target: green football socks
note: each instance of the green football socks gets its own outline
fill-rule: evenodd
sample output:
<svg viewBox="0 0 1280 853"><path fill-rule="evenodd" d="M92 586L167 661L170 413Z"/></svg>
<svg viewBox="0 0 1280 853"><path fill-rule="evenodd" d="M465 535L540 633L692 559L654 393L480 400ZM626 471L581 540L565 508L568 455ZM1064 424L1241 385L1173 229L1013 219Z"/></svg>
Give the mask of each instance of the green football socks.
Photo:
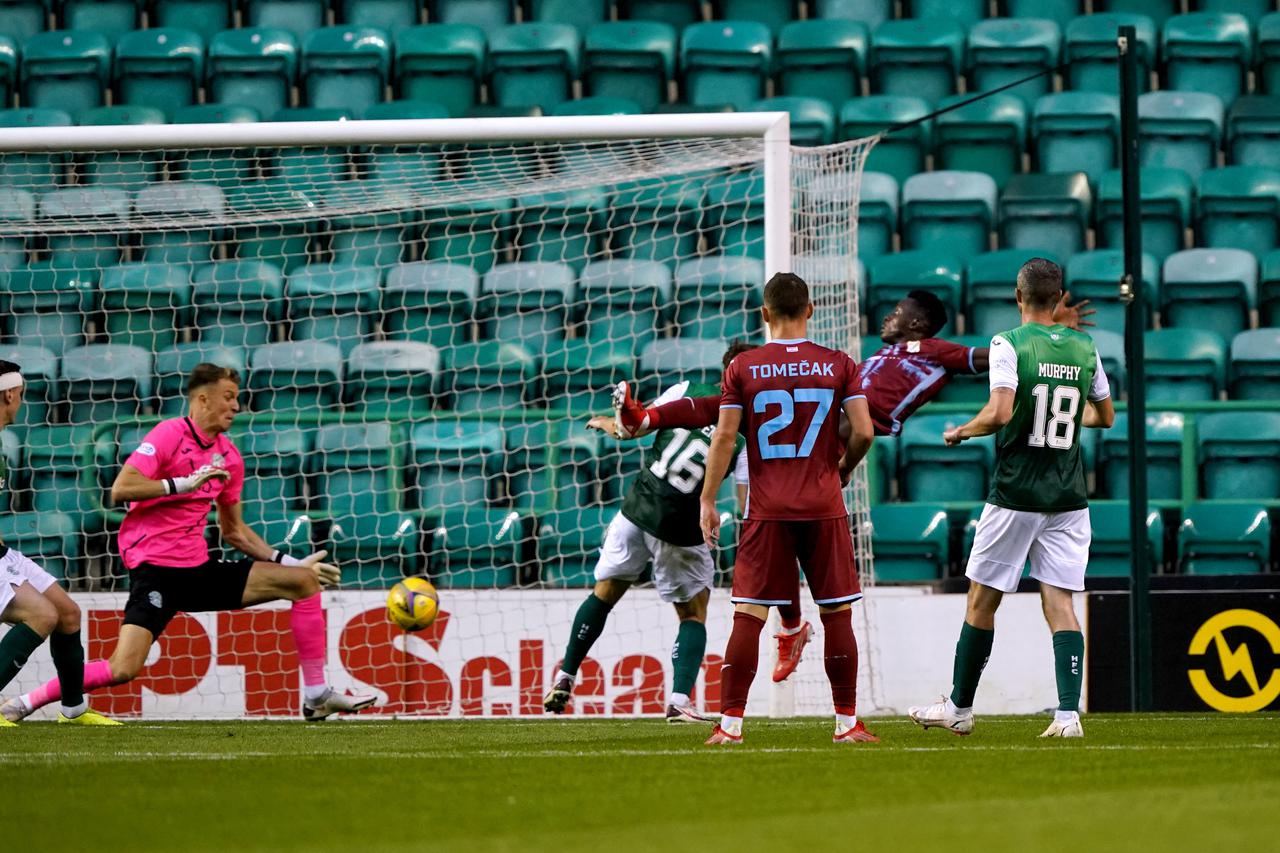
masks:
<svg viewBox="0 0 1280 853"><path fill-rule="evenodd" d="M31 654L45 639L25 624L19 623L12 626L0 641L0 689L4 688L16 676Z"/></svg>
<svg viewBox="0 0 1280 853"><path fill-rule="evenodd" d="M1060 711L1078 712L1082 686L1084 643L1083 634L1079 631L1059 631L1052 634L1055 663L1055 671Z"/></svg>
<svg viewBox="0 0 1280 853"><path fill-rule="evenodd" d="M953 687L950 698L953 704L958 708L972 708L981 674L989 658L994 638L994 630L980 629L965 622L962 627L956 650L953 672Z"/></svg>
<svg viewBox="0 0 1280 853"><path fill-rule="evenodd" d="M592 593L584 601L576 613L561 669L568 675L576 675L583 660L602 632L612 606L602 600Z"/></svg>
<svg viewBox="0 0 1280 853"><path fill-rule="evenodd" d="M673 675L672 690L673 694L690 695L694 688L705 652L707 635L705 624L692 619L680 621L676 640L672 650Z"/></svg>
<svg viewBox="0 0 1280 853"><path fill-rule="evenodd" d="M79 631L72 633L53 633L50 637L50 650L61 688L63 706L73 708L83 703L84 667L84 652Z"/></svg>

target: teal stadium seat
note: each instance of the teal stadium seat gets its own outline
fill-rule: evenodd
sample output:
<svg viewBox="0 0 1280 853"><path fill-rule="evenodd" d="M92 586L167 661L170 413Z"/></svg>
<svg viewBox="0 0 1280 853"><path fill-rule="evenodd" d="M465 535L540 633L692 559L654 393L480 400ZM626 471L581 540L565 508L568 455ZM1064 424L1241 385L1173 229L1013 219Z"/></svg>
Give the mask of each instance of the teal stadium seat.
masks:
<svg viewBox="0 0 1280 853"><path fill-rule="evenodd" d="M1182 449L1185 418L1181 412L1148 412L1146 418L1148 497L1153 500L1178 500L1182 498ZM1129 494L1128 421L1126 412L1119 412L1111 429L1102 432L1097 463L1097 491L1102 498L1128 500Z"/></svg>
<svg viewBox="0 0 1280 853"><path fill-rule="evenodd" d="M990 398L989 379L986 373L978 374L957 373L952 375L950 381L946 383L936 398L938 402L967 404L973 407L981 407ZM964 346L982 348L989 348L991 337L978 334L958 335L947 333L947 339ZM872 352L884 344L877 339L864 338L864 358L868 347ZM887 478L896 477L896 473L886 468L882 475ZM1005 293L1012 289L1007 282L1002 282L1005 286ZM877 437L876 442L882 441L881 437ZM999 285L992 285L993 290ZM1007 326L1001 332L1011 327ZM886 463L891 460L882 460Z"/></svg>
<svg viewBox="0 0 1280 853"><path fill-rule="evenodd" d="M382 298L383 314L382 329L390 340L428 343L442 349L471 340L471 323L480 287L480 280L475 270L466 265L444 262L420 261L396 265L388 271Z"/></svg>
<svg viewBox="0 0 1280 853"><path fill-rule="evenodd" d="M1228 114L1226 124L1226 143L1227 159L1230 164L1262 166L1272 168L1280 168L1280 97L1272 95L1243 96L1236 101Z"/></svg>
<svg viewBox="0 0 1280 853"><path fill-rule="evenodd" d="M406 341L384 341L359 344L351 350L346 365L344 397L348 406L366 419L418 417L433 409L433 390L436 378L441 372L441 358L439 350L431 344Z"/></svg>
<svg viewBox="0 0 1280 853"><path fill-rule="evenodd" d="M351 26L378 28L390 33L419 24L421 16L421 3L416 0L342 0L334 5L341 22Z"/></svg>
<svg viewBox="0 0 1280 853"><path fill-rule="evenodd" d="M967 27L986 17L988 4L985 0L903 0L903 17L919 19L952 19Z"/></svg>
<svg viewBox="0 0 1280 853"><path fill-rule="evenodd" d="M139 415L152 398L152 356L146 348L125 344L90 344L65 350L61 360L61 382L67 407L67 419L72 424L96 424L111 420Z"/></svg>
<svg viewBox="0 0 1280 853"><path fill-rule="evenodd" d="M155 354L155 385L157 401L157 413L165 417L175 417L185 415L188 409L187 382L192 370L200 363L211 363L236 370L243 386L246 373L246 361L244 349L202 342L181 343L159 350Z"/></svg>
<svg viewBox="0 0 1280 853"><path fill-rule="evenodd" d="M492 34L489 46L490 96L497 105L506 107L537 106L549 109L572 97L573 82L579 78L581 62L581 46L578 31L572 25L549 23L514 24Z"/></svg>
<svg viewBox="0 0 1280 853"><path fill-rule="evenodd" d="M1161 50L1164 64L1163 84L1166 89L1216 94L1229 107L1239 95L1246 93L1248 72L1253 63L1253 36L1248 20L1239 14L1200 12L1171 17L1163 26Z"/></svg>
<svg viewBox="0 0 1280 853"><path fill-rule="evenodd" d="M7 35L0 34L0 104L7 105L12 103L18 87L19 73L19 54L17 42Z"/></svg>
<svg viewBox="0 0 1280 853"><path fill-rule="evenodd" d="M667 265L655 261L620 259L592 262L585 267L579 280L581 314L580 319L588 341L601 342L615 341L628 343L637 348L654 339L671 320L675 308L672 272Z"/></svg>
<svg viewBox="0 0 1280 853"><path fill-rule="evenodd" d="M70 220L91 218L97 224L117 224L123 229L130 207L129 195L122 188L78 186L54 190L40 196L38 207L39 220L46 220L60 229ZM80 233L58 230L50 233L47 238L50 264L54 267L87 270L99 269L119 262L121 258L121 237L118 233L102 232Z"/></svg>
<svg viewBox="0 0 1280 853"><path fill-rule="evenodd" d="M1012 175L1023 171L1023 155L1027 149L1027 108L1020 97L1008 94L996 94L941 115L934 122L937 149L936 158L940 169L981 172L990 176L1001 189ZM939 108L945 108L973 97L969 95L956 95L939 102Z"/></svg>
<svg viewBox="0 0 1280 853"><path fill-rule="evenodd" d="M415 503L421 509L431 512L438 512L450 506L486 506L491 496L497 493L497 482L504 468L504 430L498 425L440 419L419 423L413 427L410 439L412 457Z"/></svg>
<svg viewBox="0 0 1280 853"><path fill-rule="evenodd" d="M834 141L835 129L835 114L829 102L822 98L799 96L781 96L772 98L761 99L750 106L750 111L781 111L788 112L790 116L790 136L792 144L800 146L829 145Z"/></svg>
<svg viewBox="0 0 1280 853"><path fill-rule="evenodd" d="M825 288L856 289L859 305L866 305L867 275L865 265L858 255L849 254L800 254L792 256L792 270L804 280L812 289Z"/></svg>
<svg viewBox="0 0 1280 853"><path fill-rule="evenodd" d="M930 104L936 104L944 97L957 92L957 78L963 67L966 35L963 27L955 21L944 17L924 20L889 20L877 27L872 34L871 72L874 91L881 94L918 97Z"/></svg>
<svg viewBox="0 0 1280 853"><path fill-rule="evenodd" d="M159 178L164 153L151 151L117 151L108 153L91 153L84 155L81 163L75 171L80 172L82 183L103 184L133 192L140 190L149 183ZM159 125L166 122L163 110L147 106L121 106L90 108L79 115L78 123L83 126Z"/></svg>
<svg viewBox="0 0 1280 853"><path fill-rule="evenodd" d="M612 6L611 0L525 0L525 19L540 22L553 22L571 24L584 31L591 26L609 20Z"/></svg>
<svg viewBox="0 0 1280 853"><path fill-rule="evenodd" d="M1011 178L1000 198L1000 239L1002 247L1037 249L1051 252L1066 259L1086 247L1087 234L1092 218L1092 196L1087 176L1082 172L1071 173L1015 175Z"/></svg>
<svg viewBox="0 0 1280 853"><path fill-rule="evenodd" d="M1208 170L1201 175L1197 185L1198 202L1197 242L1201 245L1220 249L1231 248L1246 250L1259 257L1280 245L1280 169L1246 166L1228 166Z"/></svg>
<svg viewBox="0 0 1280 853"><path fill-rule="evenodd" d="M217 185L183 181L168 181L144 186L135 197L135 225L147 225L151 222L177 223L193 220L206 223L201 227L179 230L144 231L139 238L141 260L150 263L163 263L186 266L208 263L226 236L223 228L212 224L224 218L226 211L226 201L222 190Z"/></svg>
<svg viewBox="0 0 1280 853"><path fill-rule="evenodd" d="M875 555L875 574L877 582L932 581L941 579L946 573L949 556L948 540L949 530L947 515L943 507L935 504L879 504L871 508L871 521L873 548Z"/></svg>
<svg viewBox="0 0 1280 853"><path fill-rule="evenodd" d="M859 213L856 235L858 255L868 260L892 252L899 221L899 190L897 181L890 175L878 172L864 171L860 183ZM825 178L817 180L809 191L815 202L827 197L836 200L847 196L846 181L835 178Z"/></svg>
<svg viewBox="0 0 1280 853"><path fill-rule="evenodd" d="M543 352L549 345L564 339L574 284L574 272L567 264L534 261L499 264L484 275L476 314L481 323L482 338L519 342L536 352Z"/></svg>
<svg viewBox="0 0 1280 853"><path fill-rule="evenodd" d="M640 350L637 398L648 400L655 399L662 390L677 381L687 380L691 383L718 383L723 369L722 360L727 346L724 340L683 337L658 339L647 344Z"/></svg>
<svg viewBox="0 0 1280 853"><path fill-rule="evenodd" d="M1265 255L1262 259L1262 272L1259 284L1259 324L1263 326L1280 326L1280 249Z"/></svg>
<svg viewBox="0 0 1280 853"><path fill-rule="evenodd" d="M1199 502L1186 507L1178 534L1178 559L1180 572L1190 575L1223 575L1252 574L1267 571L1270 565L1272 525L1265 506L1229 503Z"/></svg>
<svg viewBox="0 0 1280 853"><path fill-rule="evenodd" d="M289 31L300 44L308 33L325 26L326 19L325 12L329 0L245 0L241 22L243 26L255 28L269 28Z"/></svg>
<svg viewBox="0 0 1280 853"><path fill-rule="evenodd" d="M1161 296L1163 325L1212 331L1227 340L1249 326L1249 313L1257 304L1257 262L1253 255L1240 249L1193 249L1171 255L1163 264Z"/></svg>
<svg viewBox="0 0 1280 853"><path fill-rule="evenodd" d="M697 258L681 262L675 269L675 325L682 337L699 338L757 340L760 335L759 308L762 302L763 263L754 258L726 255Z"/></svg>
<svg viewBox="0 0 1280 853"><path fill-rule="evenodd" d="M1140 171L1140 223L1143 251L1162 263L1167 257L1185 248L1185 235L1192 222L1194 187L1192 178L1180 169L1149 167ZM1111 249L1123 249L1123 183L1121 170L1110 170L1101 177L1098 190L1098 244Z"/></svg>
<svg viewBox="0 0 1280 853"><path fill-rule="evenodd" d="M717 21L747 21L760 23L768 27L772 33L777 34L788 22L800 17L798 0L712 0L712 18Z"/></svg>
<svg viewBox="0 0 1280 853"><path fill-rule="evenodd" d="M994 440L990 437L970 440L955 448L946 447L941 438L945 430L959 426L969 419L967 415L937 415L917 414L903 425L900 442L901 464L900 476L901 496L908 501L928 500L936 502L981 501L986 499L990 472L994 465Z"/></svg>
<svg viewBox="0 0 1280 853"><path fill-rule="evenodd" d="M28 107L43 107L60 109L73 116L103 104L103 97L109 83L111 68L111 43L104 33L63 30L35 33L23 44L21 102Z"/></svg>
<svg viewBox="0 0 1280 853"><path fill-rule="evenodd" d="M267 542L280 545L306 510L305 482L307 473L306 460L311 452L314 432L286 426L267 428L258 426L232 436L244 462L245 480L241 495L245 518L252 524L267 526Z"/></svg>
<svg viewBox="0 0 1280 853"><path fill-rule="evenodd" d="M23 407L19 410L15 425L36 426L53 421L54 408L61 396L59 380L59 354L44 346L48 339L35 339L28 343L0 345L0 358L21 365L24 382Z"/></svg>
<svg viewBox="0 0 1280 853"><path fill-rule="evenodd" d="M453 409L461 413L516 410L532 404L538 398L535 384L538 373L538 363L533 354L522 343L499 341L483 341L454 346L447 353L447 369L444 390L448 395Z"/></svg>
<svg viewBox="0 0 1280 853"><path fill-rule="evenodd" d="M557 507L566 508L596 502L595 491L599 481L598 462L601 440L598 434L584 430L579 422L571 420L533 421L510 425L505 428L507 489L511 500L519 510L541 512Z"/></svg>
<svg viewBox="0 0 1280 853"><path fill-rule="evenodd" d="M1212 500L1275 500L1280 494L1280 411L1253 411L1248 413L1232 412L1204 413L1197 416L1196 424L1202 497Z"/></svg>
<svg viewBox="0 0 1280 853"><path fill-rule="evenodd" d="M822 19L842 19L858 21L873 29L893 17L893 0L815 0L810 6L810 16Z"/></svg>
<svg viewBox="0 0 1280 853"><path fill-rule="evenodd" d="M95 526L90 520L94 499L91 489L80 487L84 450L88 447L94 424L82 423L78 425L34 425L27 429L24 439L23 469L18 474L17 480L30 496L30 507L33 512L41 514L66 513L82 528Z"/></svg>
<svg viewBox="0 0 1280 853"><path fill-rule="evenodd" d="M140 25L140 12L145 3L141 0L60 0L60 21L65 29L100 33L114 43L122 36Z"/></svg>
<svg viewBox="0 0 1280 853"><path fill-rule="evenodd" d="M114 89L120 102L126 104L144 104L161 109L170 117L177 108L195 103L204 77L204 40L198 33L188 30L168 28L156 28L125 33L116 45L114 71Z"/></svg>
<svg viewBox="0 0 1280 853"><path fill-rule="evenodd" d="M1096 182L1106 170L1118 166L1119 132L1119 102L1116 96L1098 93L1063 92L1042 97L1035 102L1032 121L1033 145L1038 171L1051 173L1084 172L1091 182Z"/></svg>
<svg viewBox="0 0 1280 853"><path fill-rule="evenodd" d="M682 33L680 65L683 70L683 97L688 103L699 106L731 105L740 111L765 95L766 82L770 75L772 66L772 35L768 27L761 23L746 21L715 21L690 24Z"/></svg>
<svg viewBox="0 0 1280 853"><path fill-rule="evenodd" d="M603 242L609 210L608 197L603 189L596 187L585 187L522 197L518 201L513 219L516 238L514 243L521 261L563 262L578 271L587 263L603 254Z"/></svg>
<svg viewBox="0 0 1280 853"><path fill-rule="evenodd" d="M594 571L609 522L619 512L616 506L569 507L540 517L537 532L538 554L541 584L551 588L584 588L594 585Z"/></svg>
<svg viewBox="0 0 1280 853"><path fill-rule="evenodd" d="M945 245L948 254L962 261L989 250L996 215L998 190L993 177L981 172L937 171L915 175L902 186L902 231L904 248L926 250Z"/></svg>
<svg viewBox="0 0 1280 853"><path fill-rule="evenodd" d="M1258 69L1258 89L1271 95L1280 95L1280 11L1264 16L1257 25Z"/></svg>
<svg viewBox="0 0 1280 853"><path fill-rule="evenodd" d="M1130 530L1128 501L1105 501L1090 501L1089 514L1092 535L1087 568L1088 577L1126 578L1130 576L1133 549ZM1145 519L1148 542L1149 571L1154 574L1163 562L1164 540L1164 526L1160 511L1150 508Z"/></svg>
<svg viewBox="0 0 1280 853"><path fill-rule="evenodd" d="M1080 14L1068 22L1065 27L1063 59L1071 61L1063 81L1068 89L1084 92L1100 92L1119 96L1118 54L1115 48L1118 29L1122 26L1134 26L1136 37L1139 93L1149 89L1151 72L1156 66L1158 48L1156 23L1146 14L1138 12L1096 12L1089 15Z"/></svg>
<svg viewBox="0 0 1280 853"><path fill-rule="evenodd" d="M1028 18L1001 18L973 23L968 33L968 75L971 82L970 92L987 92L1040 72L1049 71L1058 65L1063 36L1058 24L1051 20ZM1052 90L1053 74L1047 74L1006 91L1028 103Z"/></svg>
<svg viewBox="0 0 1280 853"><path fill-rule="evenodd" d="M379 309L380 271L374 267L338 264L306 266L288 274L286 284L288 316L292 326L292 337L296 340L322 341L334 344L345 354L349 354L353 347L372 334Z"/></svg>
<svg viewBox="0 0 1280 853"><path fill-rule="evenodd" d="M1046 253L1041 253L1031 249L1005 249L977 255L969 259L965 272L966 292L966 334L975 335L985 339L981 346L988 346L990 337L1021 325L1020 313L1015 301L1015 292L1018 272L1025 263L1033 257L1046 257ZM1047 259L1057 263L1057 258L1048 255Z"/></svg>
<svg viewBox="0 0 1280 853"><path fill-rule="evenodd" d="M1119 248L1078 253L1069 260L1065 268L1066 288L1075 300L1088 299L1096 313L1090 318L1098 329L1123 334L1125 329L1126 305L1119 297L1119 284L1124 274L1124 253ZM1152 254L1144 252L1141 261L1141 277L1147 309L1144 327L1150 329L1154 305L1159 306L1160 265Z"/></svg>
<svg viewBox="0 0 1280 853"><path fill-rule="evenodd" d="M1275 4L1270 0L1198 0L1194 5L1199 11L1210 12L1229 12L1242 15L1254 26L1270 12Z"/></svg>
<svg viewBox="0 0 1280 853"><path fill-rule="evenodd" d="M745 169L740 169L721 175L708 176L706 204L710 211L704 216L704 226L719 252L726 255L745 255L763 259L765 242L764 180L763 169L755 166Z"/></svg>
<svg viewBox="0 0 1280 853"><path fill-rule="evenodd" d="M4 318L4 336L7 341L39 345L57 355L69 348L84 344L85 318L96 308L98 275L96 271L53 267L47 261L22 266L0 274L0 313ZM29 399L25 406L32 405Z"/></svg>
<svg viewBox="0 0 1280 853"><path fill-rule="evenodd" d="M430 101L444 105L452 116L461 116L478 102L485 69L487 47L484 30L468 24L432 23L422 26L401 29L394 32L394 76L396 90L402 98Z"/></svg>
<svg viewBox="0 0 1280 853"><path fill-rule="evenodd" d="M662 179L639 180L619 186L612 200L611 240L616 254L626 259L668 262L677 258L695 256L699 251L705 199L705 174L694 174L678 182Z"/></svg>
<svg viewBox="0 0 1280 853"><path fill-rule="evenodd" d="M1083 0L1004 0L999 6L1002 14L1015 18L1035 18L1052 20L1061 27L1065 27L1072 19L1083 11Z"/></svg>
<svg viewBox="0 0 1280 853"><path fill-rule="evenodd" d="M27 153L7 153L0 160L0 185L14 185L25 188L50 187L63 183L67 162L66 154L37 152ZM0 128L68 126L72 124L71 116L63 110L48 108L20 108L0 110Z"/></svg>
<svg viewBox="0 0 1280 853"><path fill-rule="evenodd" d="M28 253L28 242L21 232L31 227L35 219L36 209L36 198L29 190L7 187L0 184L0 222L5 223L15 231L9 235L0 237L0 277L7 271L25 266Z"/></svg>
<svg viewBox="0 0 1280 853"><path fill-rule="evenodd" d="M791 22L782 27L778 37L775 60L779 94L826 99L833 112L849 99L861 96L869 45L869 32L866 24L853 20L816 19Z"/></svg>
<svg viewBox="0 0 1280 853"><path fill-rule="evenodd" d="M46 29L49 13L49 0L0 0L0 11L4 16L5 32L18 42L23 42L33 35Z"/></svg>
<svg viewBox="0 0 1280 853"><path fill-rule="evenodd" d="M909 96L874 95L850 99L841 107L839 117L839 136L843 141L878 135L887 128L921 118L930 112L930 107L922 98ZM932 136L929 122L923 122L884 138L871 149L863 169L888 174L901 184L912 175L925 170L925 158L932 149Z"/></svg>
<svg viewBox="0 0 1280 853"><path fill-rule="evenodd" d="M1226 385L1227 345L1220 334L1201 328L1165 328L1145 332L1145 364L1147 383L1147 399L1152 402L1199 402L1215 400Z"/></svg>
<svg viewBox="0 0 1280 853"><path fill-rule="evenodd" d="M451 24L464 24L479 27L491 38L500 29L512 23L513 19L514 4L509 0L434 0L429 8L431 20Z"/></svg>
<svg viewBox="0 0 1280 853"><path fill-rule="evenodd" d="M209 100L222 104L232 104L254 108L263 118L270 118L290 104L291 92L298 73L298 40L290 30L283 28L247 28L220 32L210 42L206 66L206 90Z"/></svg>
<svg viewBox="0 0 1280 853"><path fill-rule="evenodd" d="M227 191L249 181L254 168L253 154L249 151L223 148L189 150L184 159L172 163L170 167L186 180L214 184ZM243 105L210 103L179 108L174 111L172 118L174 124L212 124L258 122L262 119L257 110Z"/></svg>
<svg viewBox="0 0 1280 853"><path fill-rule="evenodd" d="M628 98L601 96L589 96L563 102L549 112L554 116L585 116L638 115L645 112L638 103ZM573 166L567 171L573 171L577 168L587 169L599 157L612 158L604 161L612 164L618 162L611 153L596 151L593 143L578 143L581 149L577 155L580 159L574 161ZM569 153L575 146L569 143L559 154L563 160L570 161L575 155Z"/></svg>
<svg viewBox="0 0 1280 853"><path fill-rule="evenodd" d="M7 513L0 516L0 537L7 546L36 561L38 565L55 578L74 579L84 574L80 567L82 534L73 516L57 512L31 512Z"/></svg>
<svg viewBox="0 0 1280 853"><path fill-rule="evenodd" d="M1234 399L1249 399L1280 400L1280 331L1272 327L1241 332L1232 339L1230 356L1231 364L1231 383L1230 396Z"/></svg>
<svg viewBox="0 0 1280 853"><path fill-rule="evenodd" d="M868 265L867 315L872 329L880 329L884 319L901 299L913 290L920 289L932 292L941 299L950 317L956 318L961 301L963 276L963 265L961 261L938 251L937 247L929 249L906 251L874 259Z"/></svg>
<svg viewBox="0 0 1280 853"><path fill-rule="evenodd" d="M668 85L676 77L677 32L670 24L653 21L605 21L592 26L586 31L582 62L583 90L593 96L618 97L633 100L647 111L668 100Z"/></svg>
<svg viewBox="0 0 1280 853"><path fill-rule="evenodd" d="M452 203L438 208L431 208L424 211L426 222L426 259L467 264L481 274L488 271L507 247L514 203L511 199L495 198Z"/></svg>
<svg viewBox="0 0 1280 853"><path fill-rule="evenodd" d="M1139 97L1139 147L1141 162L1144 167L1167 167L1180 169L1195 178L1216 165L1223 134L1224 114L1222 102L1216 95L1200 92L1161 91L1148 93Z"/></svg>
<svg viewBox="0 0 1280 853"><path fill-rule="evenodd" d="M153 0L150 22L152 26L183 29L197 33L206 44L219 32L232 27L233 3L228 0Z"/></svg>
<svg viewBox="0 0 1280 853"><path fill-rule="evenodd" d="M404 188L429 184L434 178L431 160L422 160L407 152L376 150L368 153L371 174L369 180L343 180L332 185L325 197L334 214L327 221L332 232L329 244L333 264L341 266L368 266L383 269L401 262L421 229L415 227L418 211L402 208L376 212L369 209L404 197ZM388 169L387 173L377 173L382 168Z"/></svg>
<svg viewBox="0 0 1280 853"><path fill-rule="evenodd" d="M21 443L14 430L6 429L0 432L0 455L3 459L7 477L21 470ZM7 487L5 492L0 498L0 510L7 514L14 510L12 488L6 482Z"/></svg>
<svg viewBox="0 0 1280 853"><path fill-rule="evenodd" d="M592 407L601 393L615 386L617 382L631 379L635 369L634 340L624 339L615 341L605 340L578 339L564 342L547 349L543 366L543 377L548 405L552 408L578 410Z"/></svg>
<svg viewBox="0 0 1280 853"><path fill-rule="evenodd" d="M342 353L336 346L318 341L305 340L260 345L250 352L249 389L252 395L252 407L255 411L270 412L312 411L333 409L340 403L343 371Z"/></svg>
<svg viewBox="0 0 1280 853"><path fill-rule="evenodd" d="M285 319L284 279L280 268L266 262L247 260L227 260L204 265L197 269L193 278L192 300L196 325L202 343L227 347L254 347L270 343L276 339L276 330Z"/></svg>
<svg viewBox="0 0 1280 853"><path fill-rule="evenodd" d="M1096 11L1102 11L1114 13L1141 13L1151 17L1156 27L1162 27L1169 18L1177 13L1180 7L1180 0L1101 0L1096 5Z"/></svg>
<svg viewBox="0 0 1280 853"><path fill-rule="evenodd" d="M112 343L130 345L151 351L174 344L182 330L190 326L192 318L190 270L185 267L161 263L134 262L103 269L100 282L101 306L105 314L105 330Z"/></svg>
<svg viewBox="0 0 1280 853"><path fill-rule="evenodd" d="M299 84L307 104L318 109L344 109L359 117L371 106L385 99L385 91L391 76L391 40L384 31L371 27L336 26L321 28L308 33L304 40L299 76Z"/></svg>
<svg viewBox="0 0 1280 853"><path fill-rule="evenodd" d="M519 514L508 510L489 509L479 506L466 506L447 510L438 519L432 533L432 549L428 558L431 571L437 585L443 588L491 589L516 586L519 574L519 556L524 544L524 524Z"/></svg>

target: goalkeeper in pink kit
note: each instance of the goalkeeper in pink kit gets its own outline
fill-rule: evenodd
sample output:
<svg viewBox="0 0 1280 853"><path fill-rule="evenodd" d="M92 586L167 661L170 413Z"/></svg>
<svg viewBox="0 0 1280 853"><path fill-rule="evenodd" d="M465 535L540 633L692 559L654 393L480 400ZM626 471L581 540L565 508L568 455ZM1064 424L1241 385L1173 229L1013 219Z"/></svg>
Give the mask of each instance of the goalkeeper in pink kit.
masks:
<svg viewBox="0 0 1280 853"><path fill-rule="evenodd" d="M151 646L178 612L231 610L278 600L292 601L291 625L304 682L304 717L313 720L361 710L376 703L376 695L352 696L333 690L325 681L326 641L320 587L338 583L339 570L323 562L324 550L298 560L271 547L244 522L240 497L244 481L244 461L226 434L238 410L239 378L235 370L203 363L195 368L188 381L189 415L157 423L127 460L111 487L112 502L128 506L118 537L119 552L130 576L130 592L116 649L110 659L86 663L84 690L124 683L139 675ZM0 706L3 717L15 722L61 697L58 679ZM247 557L231 561L211 560L203 534L210 505L216 508L221 537Z"/></svg>

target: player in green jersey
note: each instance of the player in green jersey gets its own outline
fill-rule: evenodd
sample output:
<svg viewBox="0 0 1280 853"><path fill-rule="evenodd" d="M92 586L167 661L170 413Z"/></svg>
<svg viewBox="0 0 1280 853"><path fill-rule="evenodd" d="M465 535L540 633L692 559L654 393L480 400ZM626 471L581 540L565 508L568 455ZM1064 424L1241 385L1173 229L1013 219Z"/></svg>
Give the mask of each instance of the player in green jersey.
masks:
<svg viewBox="0 0 1280 853"><path fill-rule="evenodd" d="M690 697L702 663L706 644L706 612L715 569L714 560L701 535L698 509L713 426L700 430L674 429L658 431L644 467L631 486L616 517L609 524L595 570L596 584L575 615L560 672L544 701L545 711L561 714L569 703L579 667L604 627L608 614L652 560L654 583L660 597L674 606L680 622L672 654L674 677L666 714L668 722L711 722L715 719L697 710ZM685 382L670 387L659 398L659 402L718 393L718 386ZM616 436L614 416L592 418L588 426ZM735 341L722 359L725 368L737 354L755 347ZM742 450L742 437L737 438L736 451Z"/></svg>
<svg viewBox="0 0 1280 853"><path fill-rule="evenodd" d="M955 446L967 439L996 433L996 466L988 499L979 521L965 575L971 580L965 620L955 652L952 693L933 705L909 708L909 717L924 728L940 727L965 736L974 728L972 708L977 685L993 644L996 611L1004 594L1015 591L1026 563L1040 586L1043 611L1052 631L1059 704L1054 721L1041 736L1082 737L1078 708L1081 689L1084 642L1073 606L1072 591L1082 591L1091 537L1085 478L1079 438L1082 427L1109 428L1115 420L1109 384L1091 337L1053 322L1053 308L1062 293L1062 268L1038 257L1022 265L1015 294L1024 324L992 338L990 354L990 401L970 422L943 433L946 445Z"/></svg>

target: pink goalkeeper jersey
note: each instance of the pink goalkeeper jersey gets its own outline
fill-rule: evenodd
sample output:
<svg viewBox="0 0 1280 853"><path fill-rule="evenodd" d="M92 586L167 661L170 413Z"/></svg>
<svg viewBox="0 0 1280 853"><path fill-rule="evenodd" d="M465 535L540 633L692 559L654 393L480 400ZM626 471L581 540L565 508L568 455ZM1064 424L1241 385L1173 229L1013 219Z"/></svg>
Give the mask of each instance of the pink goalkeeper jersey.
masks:
<svg viewBox="0 0 1280 853"><path fill-rule="evenodd" d="M214 501L226 507L239 502L244 480L243 458L225 433L209 439L186 417L166 420L156 425L125 462L154 480L187 476L206 465L222 467L230 472L229 480L210 480L191 493L130 502L117 540L123 561L130 570L144 563L163 566L195 567L208 561L208 550L204 537L207 515Z"/></svg>

